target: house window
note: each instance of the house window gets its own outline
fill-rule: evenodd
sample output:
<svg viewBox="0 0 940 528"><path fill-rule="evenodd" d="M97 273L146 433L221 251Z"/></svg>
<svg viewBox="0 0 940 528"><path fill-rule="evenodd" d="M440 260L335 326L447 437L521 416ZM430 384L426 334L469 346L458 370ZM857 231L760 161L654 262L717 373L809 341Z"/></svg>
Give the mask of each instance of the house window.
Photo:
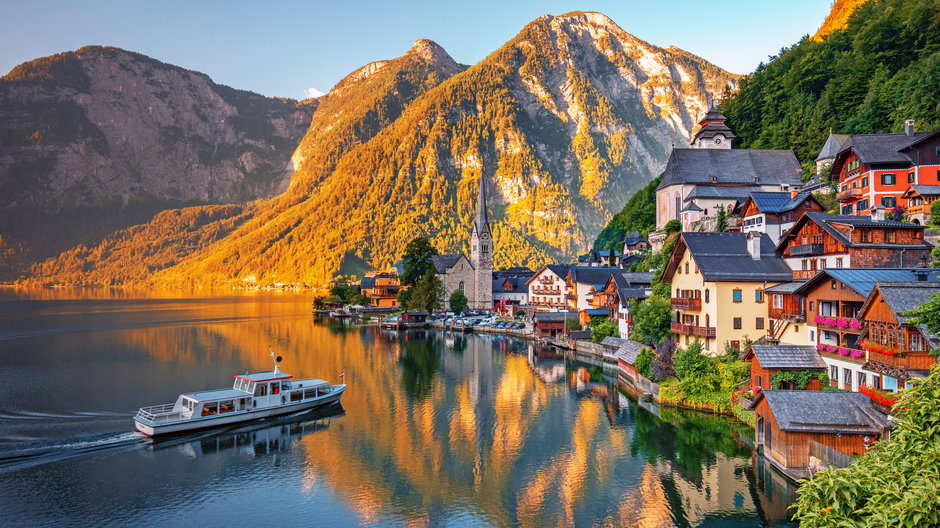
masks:
<svg viewBox="0 0 940 528"><path fill-rule="evenodd" d="M763 330L764 328L764 318L762 317L757 317L755 323L755 328L758 330Z"/></svg>
<svg viewBox="0 0 940 528"><path fill-rule="evenodd" d="M837 281L835 280L831 280L831 289L833 290L837 289Z"/></svg>
<svg viewBox="0 0 940 528"><path fill-rule="evenodd" d="M808 265L806 260L805 259L801 261L801 266L804 271L808 269Z"/></svg>
<svg viewBox="0 0 940 528"><path fill-rule="evenodd" d="M686 262L684 268L685 271L684 271L687 275L689 272L689 264L690 263Z"/></svg>
<svg viewBox="0 0 940 528"><path fill-rule="evenodd" d="M867 211L869 208L869 203L868 199L864 199L866 200L862 200L857 203L857 211L860 212Z"/></svg>
<svg viewBox="0 0 940 528"><path fill-rule="evenodd" d="M841 213L844 215L851 215L853 208L854 207L851 204L847 205L843 205L841 209Z"/></svg>
<svg viewBox="0 0 940 528"><path fill-rule="evenodd" d="M762 382L762 376L757 376L757 382L756 386L762 388L764 388Z"/></svg>
<svg viewBox="0 0 940 528"><path fill-rule="evenodd" d="M814 308L814 301L810 301L809 304L809 311L812 312Z"/></svg>
<svg viewBox="0 0 940 528"><path fill-rule="evenodd" d="M836 267L838 268L842 268L843 266L843 258L841 257L837 257L836 260Z"/></svg>
<svg viewBox="0 0 940 528"><path fill-rule="evenodd" d="M936 147L935 148L935 156L936 156L940 157L940 146Z"/></svg>
<svg viewBox="0 0 940 528"><path fill-rule="evenodd" d="M834 365L830 367L830 378L832 382L834 382L838 383L839 379L839 368Z"/></svg>
<svg viewBox="0 0 940 528"><path fill-rule="evenodd" d="M862 229L860 233L861 242L864 243L870 243L871 241L871 231L867 229Z"/></svg>
<svg viewBox="0 0 940 528"><path fill-rule="evenodd" d="M908 183L909 183L913 184L915 181L915 172L912 171L908 173Z"/></svg>
<svg viewBox="0 0 940 528"><path fill-rule="evenodd" d="M709 303L710 297L710 291L709 289L705 289L704 294L705 303Z"/></svg>
<svg viewBox="0 0 940 528"><path fill-rule="evenodd" d="M743 293L741 289L734 289L733 292L733 302L736 303L741 303L743 299Z"/></svg>
<svg viewBox="0 0 940 528"><path fill-rule="evenodd" d="M896 178L895 174L891 173L886 173L881 175L881 184L887 186L896 184Z"/></svg>
<svg viewBox="0 0 940 528"><path fill-rule="evenodd" d="M742 318L738 317L734 317L736 318L733 318L733 328L737 330L743 329L742 328Z"/></svg>
<svg viewBox="0 0 940 528"><path fill-rule="evenodd" d="M772 296L773 300L773 307L776 309L782 309L783 307L783 295L774 295Z"/></svg>
<svg viewBox="0 0 940 528"><path fill-rule="evenodd" d="M895 233L889 230L885 232L885 242L888 243L893 243L895 242L894 237Z"/></svg>
<svg viewBox="0 0 940 528"><path fill-rule="evenodd" d="M910 344L909 348L913 351L919 351L923 350L923 343L921 335L918 333L912 333L909 340Z"/></svg>
<svg viewBox="0 0 940 528"><path fill-rule="evenodd" d="M861 187L863 187L864 188L869 186L869 179L866 175L866 177L863 177L861 181Z"/></svg>
<svg viewBox="0 0 940 528"><path fill-rule="evenodd" d="M847 368L843 368L843 374L842 379L844 384L843 388L850 390L852 389L852 371Z"/></svg>
<svg viewBox="0 0 940 528"><path fill-rule="evenodd" d="M896 205L896 198L894 197L883 197L881 200L881 205L882 205L886 208L894 208Z"/></svg>
<svg viewBox="0 0 940 528"><path fill-rule="evenodd" d="M764 293L762 289L756 289L755 292L755 302L758 303L763 303L764 301Z"/></svg>
<svg viewBox="0 0 940 528"><path fill-rule="evenodd" d="M867 375L863 372L858 370L857 375L857 386L860 387L867 385Z"/></svg>

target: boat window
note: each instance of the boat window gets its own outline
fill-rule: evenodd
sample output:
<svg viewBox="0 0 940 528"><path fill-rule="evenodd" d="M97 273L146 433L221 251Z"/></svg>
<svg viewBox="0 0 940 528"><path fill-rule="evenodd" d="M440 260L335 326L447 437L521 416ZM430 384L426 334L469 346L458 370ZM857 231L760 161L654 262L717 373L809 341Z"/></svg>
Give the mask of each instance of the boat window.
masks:
<svg viewBox="0 0 940 528"><path fill-rule="evenodd" d="M271 386L271 395L275 395L280 393L280 383L278 382L274 382L270 384Z"/></svg>
<svg viewBox="0 0 940 528"><path fill-rule="evenodd" d="M309 389L304 391L304 399L307 399L312 398L316 396L316 390L314 389Z"/></svg>
<svg viewBox="0 0 940 528"><path fill-rule="evenodd" d="M225 413L234 411L234 400L229 400L227 401L223 401L219 402L219 413Z"/></svg>
<svg viewBox="0 0 940 528"><path fill-rule="evenodd" d="M202 412L202 416L214 415L218 413L218 404L213 402L214 403L210 403L204 404Z"/></svg>
<svg viewBox="0 0 940 528"><path fill-rule="evenodd" d="M266 396L267 394L267 384L256 384L254 394L257 397Z"/></svg>
<svg viewBox="0 0 940 528"><path fill-rule="evenodd" d="M190 411L194 409L195 403L193 400L187 399L184 398L182 403L184 408Z"/></svg>
<svg viewBox="0 0 940 528"><path fill-rule="evenodd" d="M285 382L281 382L281 390L285 391L291 389L291 385L289 381L283 381Z"/></svg>
<svg viewBox="0 0 940 528"><path fill-rule="evenodd" d="M295 390L290 393L290 401L295 402L301 400L303 395L303 391L301 390Z"/></svg>

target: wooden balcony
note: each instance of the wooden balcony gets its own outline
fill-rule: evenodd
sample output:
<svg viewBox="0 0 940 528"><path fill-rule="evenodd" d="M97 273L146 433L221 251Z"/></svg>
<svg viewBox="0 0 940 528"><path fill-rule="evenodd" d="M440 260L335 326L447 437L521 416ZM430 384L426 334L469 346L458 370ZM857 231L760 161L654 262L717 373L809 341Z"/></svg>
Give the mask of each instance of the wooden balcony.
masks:
<svg viewBox="0 0 940 528"><path fill-rule="evenodd" d="M789 248L789 256L793 257L809 255L818 255L824 253L824 247L822 243L814 243L812 244L806 244L794 245Z"/></svg>
<svg viewBox="0 0 940 528"><path fill-rule="evenodd" d="M784 320L801 321L799 322L805 321L805 314L802 309L785 307L783 308L778 308L770 307L768 310L768 317L772 319Z"/></svg>
<svg viewBox="0 0 940 528"><path fill-rule="evenodd" d="M670 301L670 307L673 309L682 310L701 311L701 299L697 298L689 298L673 297Z"/></svg>
<svg viewBox="0 0 940 528"><path fill-rule="evenodd" d="M844 355L837 352L831 352L824 348L818 350L819 354L822 356L863 365L867 362L866 357L866 352L863 350L853 349L849 349L845 347L834 347L835 349L842 348L849 351L849 354ZM856 356L851 355L854 352ZM858 356L859 352L862 355Z"/></svg>
<svg viewBox="0 0 940 528"><path fill-rule="evenodd" d="M561 295L562 292L557 288L551 289L553 288L545 288L533 287L531 291L532 295Z"/></svg>
<svg viewBox="0 0 940 528"><path fill-rule="evenodd" d="M917 205L913 206L909 206L907 209L907 214L911 215L916 214L920 214L922 213L929 214L929 205Z"/></svg>
<svg viewBox="0 0 940 528"><path fill-rule="evenodd" d="M874 362L897 369L920 371L927 371L938 362L936 357L926 352L902 352L890 357L877 352L869 352L868 356L869 362Z"/></svg>
<svg viewBox="0 0 940 528"><path fill-rule="evenodd" d="M856 188L852 188L844 191L840 192L836 195L836 200L840 202L844 202L853 201L861 197L865 194L863 190Z"/></svg>
<svg viewBox="0 0 940 528"><path fill-rule="evenodd" d="M793 273L793 280L807 280L813 278L820 270L794 270Z"/></svg>
<svg viewBox="0 0 940 528"><path fill-rule="evenodd" d="M671 331L676 334L680 335L684 335L697 337L712 338L716 336L716 328L712 327L704 327L692 325L687 325L679 323L671 323Z"/></svg>

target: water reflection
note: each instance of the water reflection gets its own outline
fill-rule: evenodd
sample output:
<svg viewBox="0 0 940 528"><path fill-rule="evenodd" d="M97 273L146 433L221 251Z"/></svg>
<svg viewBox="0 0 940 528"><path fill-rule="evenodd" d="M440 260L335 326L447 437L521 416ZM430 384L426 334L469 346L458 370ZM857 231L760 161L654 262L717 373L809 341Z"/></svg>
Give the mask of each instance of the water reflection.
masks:
<svg viewBox="0 0 940 528"><path fill-rule="evenodd" d="M420 331L395 332L368 325L333 324L311 318L309 299L302 296L256 296L242 299L88 301L88 311L74 301L57 304L50 300L25 311L0 302L18 318L0 320L6 362L0 369L0 414L31 417L0 424L0 458L27 445L61 450L93 434L105 439L95 452L16 469L0 481L0 507L24 524L147 524L249 522L263 503L267 522L284 523L328 517L329 524L551 526L700 526L716 520L752 526L783 521L792 496L767 472L752 470L747 427L719 417L639 405L610 385L583 380L576 365L554 350L503 336ZM320 421L308 418L154 444L148 450L120 435L131 434L130 412L136 407L172 400L178 392L228 385L232 373L268 368L267 345L285 357L284 369L296 376L337 380L342 371L350 387L342 399L344 413ZM181 506L177 496L198 492L198 503ZM37 418L30 413L63 414L83 419ZM119 447L106 439L118 436L126 442ZM67 514L48 507L60 503Z"/></svg>

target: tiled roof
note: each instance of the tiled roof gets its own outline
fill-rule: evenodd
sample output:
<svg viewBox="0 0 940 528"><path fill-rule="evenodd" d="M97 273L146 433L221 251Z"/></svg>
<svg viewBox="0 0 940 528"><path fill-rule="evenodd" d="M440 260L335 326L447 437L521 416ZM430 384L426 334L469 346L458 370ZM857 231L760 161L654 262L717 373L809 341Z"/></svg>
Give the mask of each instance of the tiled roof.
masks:
<svg viewBox="0 0 940 528"><path fill-rule="evenodd" d="M940 185L911 185L910 188L914 190L918 194L922 196L933 196L940 195Z"/></svg>
<svg viewBox="0 0 940 528"><path fill-rule="evenodd" d="M855 227L877 227L901 229L923 230L924 226L915 224L888 220L873 220L866 216L839 215L817 212L808 212L797 222L813 221L844 245L851 248L894 248L898 249L905 248L911 249L932 247L929 243L923 240L918 243L910 244L866 243L851 242L839 229L835 228L833 224ZM782 237L777 249L783 250L791 236L798 232L799 225L795 225L786 236Z"/></svg>
<svg viewBox="0 0 940 528"><path fill-rule="evenodd" d="M684 201L688 202L697 199L714 199L743 200L753 193L760 191L762 187L755 185L743 185L735 186L719 185L699 184L685 197Z"/></svg>
<svg viewBox="0 0 940 528"><path fill-rule="evenodd" d="M591 331L585 331L577 330L575 331L571 331L568 333L569 339L576 340L586 340L591 338Z"/></svg>
<svg viewBox="0 0 940 528"><path fill-rule="evenodd" d="M623 341L615 356L617 359L622 360L628 364L634 365L638 354L642 351L643 347L641 343L628 339Z"/></svg>
<svg viewBox="0 0 940 528"><path fill-rule="evenodd" d="M691 253L700 273L708 281L754 281L783 282L792 280L792 270L783 259L776 255L773 241L765 234L760 234L760 259L753 259L747 251L747 233L696 233L686 232L681 235L686 248Z"/></svg>
<svg viewBox="0 0 940 528"><path fill-rule="evenodd" d="M800 185L799 173L800 165L792 150L725 149L673 149L668 161L658 190L671 185L686 184L754 185L781 184Z"/></svg>
<svg viewBox="0 0 940 528"><path fill-rule="evenodd" d="M492 282L492 290L494 298L498 298L500 294L515 293L528 293L528 288L525 278L519 277L504 277L500 278L494 278ZM510 290L505 289L507 282L510 286Z"/></svg>
<svg viewBox="0 0 940 528"><path fill-rule="evenodd" d="M569 318L576 320L578 320L578 312L535 312L535 318L536 322L562 322Z"/></svg>
<svg viewBox="0 0 940 528"><path fill-rule="evenodd" d="M593 266L589 267L571 267L570 272L573 283L588 284L594 285L597 284L604 284L612 275L622 271L617 267L598 267Z"/></svg>
<svg viewBox="0 0 940 528"><path fill-rule="evenodd" d="M360 289L364 289L368 288L370 289L375 287L375 277L363 277L360 281Z"/></svg>
<svg viewBox="0 0 940 528"><path fill-rule="evenodd" d="M765 289L765 293L776 293L791 294L804 285L806 281L793 281L789 282L785 282L774 286L769 287Z"/></svg>
<svg viewBox="0 0 940 528"><path fill-rule="evenodd" d="M819 154L814 161L821 161L821 160L834 158L841 149L850 136L845 134L834 134L830 133L824 145Z"/></svg>
<svg viewBox="0 0 940 528"><path fill-rule="evenodd" d="M918 275L922 273L927 282L940 282L940 269L932 268L919 268L915 269L901 268L829 268L822 271L812 278L804 283L794 293L805 295L822 282L834 279L838 280L863 297L868 297L876 282L918 281Z"/></svg>
<svg viewBox="0 0 940 528"><path fill-rule="evenodd" d="M781 431L834 433L879 434L888 427L887 416L874 409L868 397L861 393L853 392L763 390L754 402L765 397Z"/></svg>
<svg viewBox="0 0 940 528"><path fill-rule="evenodd" d="M601 342L602 345L615 348L619 348L626 340L625 339L609 336L604 338Z"/></svg>
<svg viewBox="0 0 940 528"><path fill-rule="evenodd" d="M853 149L863 163L868 164L893 163L910 164L912 159L899 151L927 134L927 132L916 132L910 136L902 133L869 134L851 135L840 151L840 153L849 149Z"/></svg>
<svg viewBox="0 0 940 528"><path fill-rule="evenodd" d="M777 369L826 369L827 366L813 345L790 345L780 344L778 345L752 345L751 350L762 367Z"/></svg>
<svg viewBox="0 0 940 528"><path fill-rule="evenodd" d="M781 213L793 210L806 200L810 198L812 194L806 193L799 194L794 198L789 192L753 192L750 196L761 213Z"/></svg>
<svg viewBox="0 0 940 528"><path fill-rule="evenodd" d="M436 255L432 257L432 261L436 269L438 274L442 274L446 273L447 269L452 268L463 255L459 254L452 254L448 255Z"/></svg>
<svg viewBox="0 0 940 528"><path fill-rule="evenodd" d="M940 291L940 283L920 282L878 282L876 286L887 306L901 323L909 323L911 317L904 314L919 307L929 301L932 296ZM931 348L936 348L940 341L937 335L932 333L924 324L916 326L930 343ZM861 310L865 311L865 305Z"/></svg>

